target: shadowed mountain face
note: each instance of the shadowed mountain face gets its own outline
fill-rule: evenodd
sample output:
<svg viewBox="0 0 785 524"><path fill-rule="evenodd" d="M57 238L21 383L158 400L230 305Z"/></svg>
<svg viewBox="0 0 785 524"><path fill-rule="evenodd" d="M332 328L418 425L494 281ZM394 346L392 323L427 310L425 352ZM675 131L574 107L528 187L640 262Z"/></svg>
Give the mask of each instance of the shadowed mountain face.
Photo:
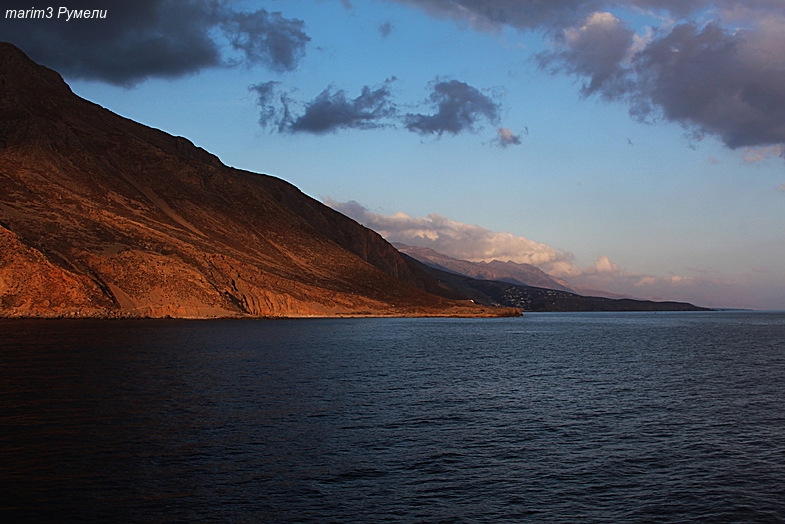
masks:
<svg viewBox="0 0 785 524"><path fill-rule="evenodd" d="M120 117L73 94L57 73L33 63L11 44L0 44L0 316L147 316L200 317L225 316L447 315L472 316L515 314L515 310L476 306L439 287L435 279L373 232L307 196L280 179L229 168L212 155L187 141Z"/></svg>

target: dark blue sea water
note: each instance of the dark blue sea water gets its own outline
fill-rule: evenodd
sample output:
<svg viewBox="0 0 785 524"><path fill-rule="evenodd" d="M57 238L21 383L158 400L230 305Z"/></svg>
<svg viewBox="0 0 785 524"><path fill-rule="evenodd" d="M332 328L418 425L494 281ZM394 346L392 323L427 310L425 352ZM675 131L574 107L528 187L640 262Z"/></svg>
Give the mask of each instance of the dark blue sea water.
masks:
<svg viewBox="0 0 785 524"><path fill-rule="evenodd" d="M711 312L707 313L531 314L516 319L370 319L230 321L43 321L0 321L0 515L3 521L122 522L785 522L785 313Z"/></svg>

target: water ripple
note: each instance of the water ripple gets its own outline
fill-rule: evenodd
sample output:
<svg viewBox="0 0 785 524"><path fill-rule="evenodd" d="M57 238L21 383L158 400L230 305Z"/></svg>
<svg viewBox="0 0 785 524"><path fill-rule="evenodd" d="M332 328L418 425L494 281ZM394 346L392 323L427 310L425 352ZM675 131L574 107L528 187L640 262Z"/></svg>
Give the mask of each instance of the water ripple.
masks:
<svg viewBox="0 0 785 524"><path fill-rule="evenodd" d="M785 314L728 312L664 314L546 314L499 320L427 319L260 321L0 321L0 406L0 513L6 521L249 522L785 522L785 500L780 493L785 467Z"/></svg>

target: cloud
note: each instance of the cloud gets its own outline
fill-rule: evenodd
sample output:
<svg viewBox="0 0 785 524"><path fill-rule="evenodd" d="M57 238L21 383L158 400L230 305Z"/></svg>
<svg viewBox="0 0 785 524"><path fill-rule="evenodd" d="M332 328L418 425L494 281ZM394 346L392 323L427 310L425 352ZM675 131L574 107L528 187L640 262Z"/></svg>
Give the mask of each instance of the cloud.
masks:
<svg viewBox="0 0 785 524"><path fill-rule="evenodd" d="M103 81L116 85L131 86L151 77L173 78L195 73L205 68L243 65L262 65L279 72L295 69L309 40L302 21L283 17L280 13L270 13L263 9L250 12L233 10L228 2L208 0L137 0L133 2L122 0L73 0L68 3L69 10L98 9L107 11L106 19L62 20L55 19L0 19L0 32L4 39L20 47L33 59L57 70L67 76ZM30 9L30 3L13 0L4 3L4 9ZM227 55L221 51L226 45L234 51Z"/></svg>
<svg viewBox="0 0 785 524"><path fill-rule="evenodd" d="M583 85L582 91L584 95L599 93L612 98L627 90L626 81L626 71L621 65L634 41L634 32L627 28L623 22L610 13L604 12L596 12L591 15L579 26L567 28L555 38L555 44L559 50L539 55L542 68L551 68L551 72L562 72L582 77L588 77L589 81Z"/></svg>
<svg viewBox="0 0 785 524"><path fill-rule="evenodd" d="M328 200L326 204L384 236L388 241L399 242L420 247L427 247L454 258L475 261L485 261L500 260L535 265L555 275L573 274L579 272L572 264L572 255L542 243L506 232L496 232L474 225L458 222L436 214L431 214L426 217L413 217L401 212L386 216L372 212L357 202L352 201L344 203Z"/></svg>
<svg viewBox="0 0 785 524"><path fill-rule="evenodd" d="M306 132L318 134L333 131L339 129L368 129L382 126L384 120L393 117L397 114L397 109L391 99L389 84L393 81L389 80L383 85L375 89L364 86L360 95L353 99L347 99L345 91L339 90L335 92L329 87L323 91L312 101L306 105L304 113L292 121L289 127L290 132Z"/></svg>
<svg viewBox="0 0 785 524"><path fill-rule="evenodd" d="M555 40L555 50L539 55L540 63L552 72L563 72L586 79L582 89L584 95L595 95L629 104L630 114L638 120L651 122L662 120L681 124L696 143L707 136L715 136L730 148L785 145L785 57L780 50L785 48L785 18L758 21L754 27L728 30L713 22L703 26L690 22L681 23L646 40L637 37L618 19L608 13L594 13L581 24L564 30Z"/></svg>
<svg viewBox="0 0 785 524"><path fill-rule="evenodd" d="M779 0L548 0L495 0L491 2L484 0L388 0L393 2L416 7L435 17L452 19L479 30L496 31L506 26L522 30L536 30L557 31L577 23L595 12L615 8L665 14L669 17L683 19L694 13L714 9L728 18L740 19L751 14L764 12L770 14L785 15L785 5Z"/></svg>
<svg viewBox="0 0 785 524"><path fill-rule="evenodd" d="M772 146L750 147L744 148L744 155L743 159L745 163L756 163L764 161L774 156L779 156L785 158L785 144L780 144Z"/></svg>
<svg viewBox="0 0 785 524"><path fill-rule="evenodd" d="M260 124L264 127L272 127L279 132L321 134L344 129L372 129L382 127L396 127L400 124L409 131L424 135L433 134L439 136L445 133L455 135L465 132L476 132L478 121L485 120L494 123L499 120L500 106L492 97L465 83L455 80L446 81L436 80L431 84L431 93L426 101L436 112L431 114L402 114L392 95L391 84L396 80L393 76L377 88L364 86L357 98L349 98L345 91L329 86L311 101L304 102L295 100L293 91L284 91L278 81L265 82L248 87L257 95L257 104L260 109ZM500 128L496 142L503 146L520 144L520 138L505 128Z"/></svg>
<svg viewBox="0 0 785 524"><path fill-rule="evenodd" d="M253 12L239 12L225 11L219 25L223 29L233 48L242 52L243 61L250 64L262 64L278 72L290 71L295 69L299 60L304 54L305 47L310 39L303 31L304 24L302 21L284 18L280 13L269 13L263 9Z"/></svg>
<svg viewBox="0 0 785 524"><path fill-rule="evenodd" d="M381 86L373 89L365 85L357 98L348 98L344 90L336 90L331 86L327 87L313 100L304 104L299 104L294 101L292 94L281 90L279 82L266 82L251 86L249 89L257 94L257 104L260 109L260 123L263 127L274 126L278 132L323 134L343 129L368 129L392 125L391 119L397 118L398 111L391 97L390 85L395 79L389 79ZM291 109L293 104L304 105L301 114L294 116Z"/></svg>
<svg viewBox="0 0 785 524"><path fill-rule="evenodd" d="M501 127L496 129L497 135L496 141L500 146L505 148L512 145L521 145L521 136L514 134L514 132L508 128Z"/></svg>
<svg viewBox="0 0 785 524"><path fill-rule="evenodd" d="M490 31L497 30L506 25L520 29L533 29L567 24L579 19L586 13L597 9L603 2L590 0L553 0L545 2L541 0L496 0L492 2L480 0L391 0L399 3L419 7L432 16L451 19L467 24L476 29Z"/></svg>
<svg viewBox="0 0 785 524"><path fill-rule="evenodd" d="M552 39L553 49L538 56L539 63L549 72L571 75L582 81L581 94L629 104L631 117L646 122L663 121L677 123L684 127L693 144L708 136L714 136L730 148L785 145L785 41L785 2L778 0L556 0L545 2L538 0L388 0L420 8L432 16L455 20L478 30L496 31L505 27L541 31ZM649 13L661 26L642 29L643 34L636 34L622 18L632 12Z"/></svg>
<svg viewBox="0 0 785 524"><path fill-rule="evenodd" d="M637 74L628 96L634 114L639 117L661 117L667 120L680 123L702 134L714 135L730 148L770 145L785 143L785 57L780 51L785 48L785 26L756 31L742 30L731 32L713 24L700 28L691 22L676 27L667 35L654 41L632 59Z"/></svg>
<svg viewBox="0 0 785 524"><path fill-rule="evenodd" d="M550 72L571 75L581 81L581 93L627 104L633 117L642 121L664 121L682 124L694 141L713 135L731 149L785 145L785 2L779 0L494 0L387 0L417 8L433 16L452 20L480 30L496 31L506 27L543 32L554 43L552 51L539 55L540 63ZM216 67L262 66L278 73L296 69L310 40L304 22L262 9L245 11L229 0L71 0L68 9L100 9L109 12L105 20L0 19L0 35L23 49L31 58L71 76L130 86L151 77L174 78ZM437 136L475 130L480 121L498 122L499 107L494 99L456 80L434 82L428 101L432 111L399 115L395 122L418 134ZM316 110L358 109L364 95L352 100L342 91L328 90L312 103L312 112L302 124L308 130L310 118L319 116ZM646 28L638 35L623 19L631 13L649 13L661 27ZM348 119L344 127L371 126L375 113ZM31 4L22 0L6 0L5 9L30 9ZM378 27L383 36L393 29L389 22ZM500 136L498 144L511 145Z"/></svg>
<svg viewBox="0 0 785 524"><path fill-rule="evenodd" d="M499 121L500 105L490 97L485 95L476 88L458 80L442 81L437 81L432 82L432 91L428 98L430 105L435 108L436 112L432 114L408 114L403 118L406 128L411 131L425 135L434 134L440 136L445 133L456 135L464 131L474 131L476 123L483 118L494 124Z"/></svg>
<svg viewBox="0 0 785 524"><path fill-rule="evenodd" d="M278 132L286 132L292 122L292 117L290 113L289 107L292 101L290 95L279 87L281 82L273 81L269 81L258 84L249 87L249 91L255 92L257 96L257 102L260 112L259 122L262 127L274 126Z"/></svg>
<svg viewBox="0 0 785 524"><path fill-rule="evenodd" d="M390 0L395 2L418 7L433 16L452 19L482 31L496 31L506 26L522 30L539 30L554 31L576 23L592 13L610 5L627 5L646 8L655 4L657 9L673 9L684 10L684 4L696 4L687 0L660 1L654 0L633 1L571 0L497 0L493 2L482 0Z"/></svg>
<svg viewBox="0 0 785 524"><path fill-rule="evenodd" d="M381 24L380 25L378 29L382 37L385 38L389 36L392 32L394 28L393 24L388 21Z"/></svg>
<svg viewBox="0 0 785 524"><path fill-rule="evenodd" d="M383 126L382 121L396 115L397 110L391 99L389 84L392 81L388 81L382 86L374 90L364 85L360 96L349 100L343 90L333 92L329 87L323 91L311 102L306 105L305 112L291 122L290 129L293 132L325 133L339 129L367 129Z"/></svg>
<svg viewBox="0 0 785 524"><path fill-rule="evenodd" d="M604 273L621 273L621 269L606 256L600 256L597 260L592 268L597 274Z"/></svg>

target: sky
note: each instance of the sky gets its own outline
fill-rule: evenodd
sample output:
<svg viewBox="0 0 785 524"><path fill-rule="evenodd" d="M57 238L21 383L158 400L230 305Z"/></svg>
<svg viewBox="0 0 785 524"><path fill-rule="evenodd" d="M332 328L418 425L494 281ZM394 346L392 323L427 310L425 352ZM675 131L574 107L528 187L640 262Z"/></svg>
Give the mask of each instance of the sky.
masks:
<svg viewBox="0 0 785 524"><path fill-rule="evenodd" d="M709 307L785 309L785 53L785 2L781 0L283 0L260 1L182 0L99 1L71 0L60 5L7 0L0 14L0 39L14 43L36 61L59 71L75 93L126 117L186 138L220 157L229 166L278 176L391 240L431 248L457 258L478 261L497 259L533 264L583 290L599 290L643 299L682 300ZM85 9L99 17L76 17Z"/></svg>

